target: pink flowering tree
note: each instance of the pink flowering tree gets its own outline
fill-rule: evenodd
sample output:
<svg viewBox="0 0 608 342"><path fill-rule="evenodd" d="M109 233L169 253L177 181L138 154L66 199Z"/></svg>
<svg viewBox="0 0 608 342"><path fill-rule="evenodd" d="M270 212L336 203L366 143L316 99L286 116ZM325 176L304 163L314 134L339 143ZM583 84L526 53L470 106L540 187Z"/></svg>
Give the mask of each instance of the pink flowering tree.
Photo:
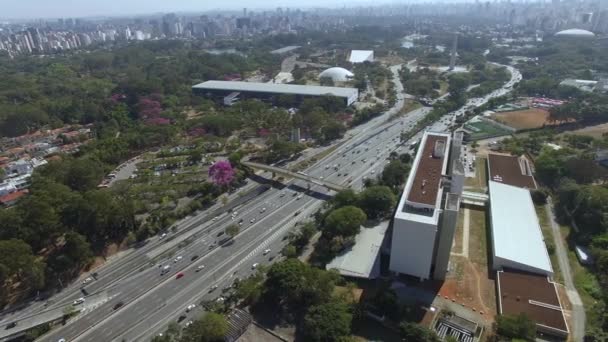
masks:
<svg viewBox="0 0 608 342"><path fill-rule="evenodd" d="M137 105L137 109L139 117L143 119L148 119L155 118L159 117L162 111L162 107L160 102L154 95L149 97L140 97Z"/></svg>
<svg viewBox="0 0 608 342"><path fill-rule="evenodd" d="M209 176L214 184L221 186L229 185L233 180L235 176L235 171L229 161L223 160L215 163L210 167L208 172Z"/></svg>

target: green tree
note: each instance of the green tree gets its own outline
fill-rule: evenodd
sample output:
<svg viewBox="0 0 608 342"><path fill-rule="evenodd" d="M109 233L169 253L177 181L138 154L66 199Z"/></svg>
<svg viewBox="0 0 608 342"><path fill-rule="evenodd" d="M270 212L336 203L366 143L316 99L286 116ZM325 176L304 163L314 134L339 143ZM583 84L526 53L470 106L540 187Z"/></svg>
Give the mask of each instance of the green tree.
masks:
<svg viewBox="0 0 608 342"><path fill-rule="evenodd" d="M330 236L335 236L339 235L346 236L352 236L358 234L361 226L367 219L366 214L359 208L352 206L346 206L334 210L325 218L324 227L324 232Z"/></svg>
<svg viewBox="0 0 608 342"><path fill-rule="evenodd" d="M218 342L223 341L227 332L229 327L226 318L222 315L211 312L205 314L201 319L194 321L192 325L187 328L183 332L180 342Z"/></svg>
<svg viewBox="0 0 608 342"><path fill-rule="evenodd" d="M504 315L498 316L496 321L497 333L502 336L513 339L523 339L527 341L534 341L536 337L536 325L528 316L523 313L516 315Z"/></svg>
<svg viewBox="0 0 608 342"><path fill-rule="evenodd" d="M295 313L303 312L311 305L315 305L327 302L332 296L335 285L339 279L339 275L335 273L315 268L303 263L297 259L293 258L272 265L268 271L264 289L264 297L268 303L277 303L281 308L290 310Z"/></svg>
<svg viewBox="0 0 608 342"><path fill-rule="evenodd" d="M227 227L225 231L227 235L228 235L232 238L234 238L240 232L240 228L239 226L235 224L231 224L231 225Z"/></svg>
<svg viewBox="0 0 608 342"><path fill-rule="evenodd" d="M287 258L295 258L298 256L298 252L295 245L289 244L282 249L281 254Z"/></svg>
<svg viewBox="0 0 608 342"><path fill-rule="evenodd" d="M404 322L399 325L400 335L404 342L441 342L441 339L436 335L434 331L417 324L409 322Z"/></svg>
<svg viewBox="0 0 608 342"><path fill-rule="evenodd" d="M385 167L382 173L381 178L383 184L393 189L393 190L397 190L404 182L407 178L410 170L410 165L405 164L398 160L393 160L387 165Z"/></svg>
<svg viewBox="0 0 608 342"><path fill-rule="evenodd" d="M261 296L263 291L264 275L262 272L258 272L246 279L238 282L235 293L236 297L242 300L246 305L250 305L254 304L259 300Z"/></svg>
<svg viewBox="0 0 608 342"><path fill-rule="evenodd" d="M333 300L328 303L324 303L319 305L310 307L304 318L304 322L302 327L302 331L307 341L335 341L350 334L352 320L353 316L349 306L345 303L337 300Z"/></svg>
<svg viewBox="0 0 608 342"><path fill-rule="evenodd" d="M360 195L359 205L370 217L377 218L385 215L391 212L394 208L396 201L396 197L389 187L385 186L373 186L364 190Z"/></svg>
<svg viewBox="0 0 608 342"><path fill-rule="evenodd" d="M339 192L333 197L332 202L334 206L334 208L338 208L346 206L352 206L357 204L358 202L358 197L354 190L350 189L346 189Z"/></svg>

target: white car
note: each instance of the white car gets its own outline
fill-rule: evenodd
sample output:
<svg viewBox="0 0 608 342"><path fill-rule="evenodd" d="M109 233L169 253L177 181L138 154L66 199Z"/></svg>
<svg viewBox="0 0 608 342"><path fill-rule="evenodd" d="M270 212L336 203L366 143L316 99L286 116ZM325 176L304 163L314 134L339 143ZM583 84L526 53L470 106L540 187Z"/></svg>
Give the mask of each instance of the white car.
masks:
<svg viewBox="0 0 608 342"><path fill-rule="evenodd" d="M199 265L196 270L196 272L198 272L204 269L205 267L205 265Z"/></svg>
<svg viewBox="0 0 608 342"><path fill-rule="evenodd" d="M252 269L256 269L258 267L259 263L255 263L252 265Z"/></svg>
<svg viewBox="0 0 608 342"><path fill-rule="evenodd" d="M284 197L285 195L284 191L283 193L282 191L280 194L280 197Z"/></svg>
<svg viewBox="0 0 608 342"><path fill-rule="evenodd" d="M266 255L271 252L271 249L265 249L263 253L263 255Z"/></svg>
<svg viewBox="0 0 608 342"><path fill-rule="evenodd" d="M257 219L253 218L250 220L250 223L254 223L256 220Z"/></svg>
<svg viewBox="0 0 608 342"><path fill-rule="evenodd" d="M297 200L299 200L304 196L301 194L297 196L296 199Z"/></svg>
<svg viewBox="0 0 608 342"><path fill-rule="evenodd" d="M167 235L167 233L163 233L162 235L161 233L160 239L162 239L166 237Z"/></svg>
<svg viewBox="0 0 608 342"><path fill-rule="evenodd" d="M83 285L88 283L93 280L92 279L91 277L90 277L88 277L82 281L82 283Z"/></svg>
<svg viewBox="0 0 608 342"><path fill-rule="evenodd" d="M196 307L196 304L191 304L186 307L186 312L190 312L192 310Z"/></svg>
<svg viewBox="0 0 608 342"><path fill-rule="evenodd" d="M182 256L178 256L174 259L174 263L176 263L182 260L183 258Z"/></svg>
<svg viewBox="0 0 608 342"><path fill-rule="evenodd" d="M264 213L266 210L266 208L264 207L260 209L260 213Z"/></svg>
<svg viewBox="0 0 608 342"><path fill-rule="evenodd" d="M185 324L185 326L186 328L193 324L193 321L191 320L189 321Z"/></svg>
<svg viewBox="0 0 608 342"><path fill-rule="evenodd" d="M67 341L63 338L61 338L56 342L65 342Z"/></svg>
<svg viewBox="0 0 608 342"><path fill-rule="evenodd" d="M74 299L73 305L77 305L81 304L85 302L85 298L83 297L81 297L79 298L75 300Z"/></svg>

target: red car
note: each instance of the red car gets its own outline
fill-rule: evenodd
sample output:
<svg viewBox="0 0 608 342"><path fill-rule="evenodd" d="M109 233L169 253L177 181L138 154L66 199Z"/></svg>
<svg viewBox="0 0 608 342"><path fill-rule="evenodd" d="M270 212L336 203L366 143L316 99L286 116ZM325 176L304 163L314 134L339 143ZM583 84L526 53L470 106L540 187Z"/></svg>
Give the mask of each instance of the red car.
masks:
<svg viewBox="0 0 608 342"><path fill-rule="evenodd" d="M176 279L179 279L183 277L185 275L181 272L180 272L176 274Z"/></svg>

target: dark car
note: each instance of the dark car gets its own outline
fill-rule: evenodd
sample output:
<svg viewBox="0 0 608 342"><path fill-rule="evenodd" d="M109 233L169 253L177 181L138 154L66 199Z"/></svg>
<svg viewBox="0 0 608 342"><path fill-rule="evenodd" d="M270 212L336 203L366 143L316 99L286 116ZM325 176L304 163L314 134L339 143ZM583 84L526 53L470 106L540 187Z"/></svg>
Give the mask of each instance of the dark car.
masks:
<svg viewBox="0 0 608 342"><path fill-rule="evenodd" d="M198 255L194 255L191 257L191 261L192 261L196 260L199 256Z"/></svg>
<svg viewBox="0 0 608 342"><path fill-rule="evenodd" d="M16 325L17 327L17 322L13 322L9 323L6 327L7 330L15 327Z"/></svg>
<svg viewBox="0 0 608 342"><path fill-rule="evenodd" d="M124 302L122 301L120 301L113 306L113 310L117 310L118 309L124 305Z"/></svg>
<svg viewBox="0 0 608 342"><path fill-rule="evenodd" d="M181 322L187 318L187 316L185 315L180 315L178 318L177 322L179 322L177 323Z"/></svg>

